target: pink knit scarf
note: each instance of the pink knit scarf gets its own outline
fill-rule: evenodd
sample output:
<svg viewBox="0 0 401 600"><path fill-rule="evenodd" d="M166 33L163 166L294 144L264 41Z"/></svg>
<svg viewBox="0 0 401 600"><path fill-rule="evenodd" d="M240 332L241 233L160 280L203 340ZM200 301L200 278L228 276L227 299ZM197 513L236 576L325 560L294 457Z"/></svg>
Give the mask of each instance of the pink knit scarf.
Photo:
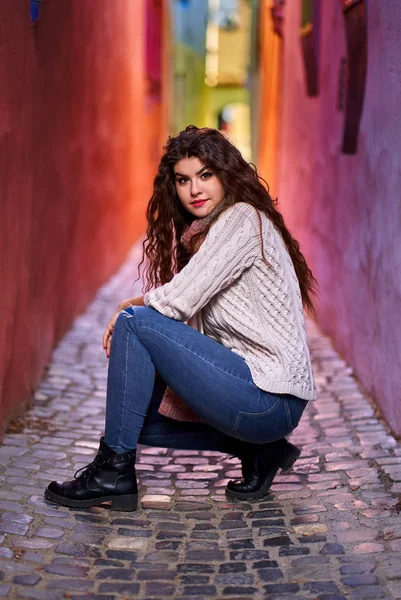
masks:
<svg viewBox="0 0 401 600"><path fill-rule="evenodd" d="M186 225L181 236L180 241L181 243L188 252L192 254L195 254L199 248L203 240L201 236L193 250L192 248L192 238L196 235L201 232L206 228L210 219L208 215L207 217L196 219L190 225Z"/></svg>

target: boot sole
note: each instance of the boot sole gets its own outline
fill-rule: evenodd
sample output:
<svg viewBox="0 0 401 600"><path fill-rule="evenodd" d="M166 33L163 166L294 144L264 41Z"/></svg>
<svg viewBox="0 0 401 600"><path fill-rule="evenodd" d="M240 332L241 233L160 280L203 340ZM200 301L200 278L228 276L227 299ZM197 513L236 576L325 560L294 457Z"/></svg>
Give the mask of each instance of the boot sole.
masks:
<svg viewBox="0 0 401 600"><path fill-rule="evenodd" d="M288 471L294 464L299 457L301 453L299 449L294 447L294 449L277 468L276 472L268 477L260 488L254 492L238 492L226 487L225 493L227 497L234 499L245 500L252 500L259 499L266 496L280 467L282 471Z"/></svg>
<svg viewBox="0 0 401 600"><path fill-rule="evenodd" d="M75 508L87 508L101 505L106 502L111 502L110 510L119 511L136 511L138 506L138 494L134 494L115 496L106 496L89 500L74 500L60 496L46 489L44 493L46 499L55 503L65 506Z"/></svg>

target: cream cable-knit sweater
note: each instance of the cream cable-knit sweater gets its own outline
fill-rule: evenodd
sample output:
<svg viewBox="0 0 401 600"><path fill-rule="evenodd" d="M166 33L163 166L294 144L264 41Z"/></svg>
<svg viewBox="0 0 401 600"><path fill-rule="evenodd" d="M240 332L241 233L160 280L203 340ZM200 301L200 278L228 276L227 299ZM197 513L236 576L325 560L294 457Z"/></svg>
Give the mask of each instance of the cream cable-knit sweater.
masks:
<svg viewBox="0 0 401 600"><path fill-rule="evenodd" d="M291 259L280 234L265 214L259 211L261 219L264 255L269 265L263 261L258 211L249 204L240 202L224 211L210 229L203 243L184 268L169 282L144 294L144 304L171 318L180 321L189 321L192 326L242 357L249 367L254 383L263 390L274 393L289 393L306 400L316 399L316 391L306 335L300 289Z"/></svg>

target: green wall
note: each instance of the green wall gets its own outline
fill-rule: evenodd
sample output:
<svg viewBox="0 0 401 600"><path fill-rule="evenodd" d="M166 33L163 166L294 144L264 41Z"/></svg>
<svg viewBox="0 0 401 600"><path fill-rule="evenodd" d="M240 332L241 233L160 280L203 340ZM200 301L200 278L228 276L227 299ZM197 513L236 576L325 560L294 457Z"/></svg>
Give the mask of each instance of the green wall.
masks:
<svg viewBox="0 0 401 600"><path fill-rule="evenodd" d="M242 103L249 104L249 91L248 89L235 86L228 86L208 87L206 86L205 111L205 125L209 127L217 127L217 116L221 109L228 104L235 103Z"/></svg>
<svg viewBox="0 0 401 600"><path fill-rule="evenodd" d="M205 62L204 57L200 55L190 47L184 44L176 43L174 47L174 92L173 123L176 131L180 131L188 125L193 124L200 127L205 125L205 104L207 88L204 82L205 72Z"/></svg>

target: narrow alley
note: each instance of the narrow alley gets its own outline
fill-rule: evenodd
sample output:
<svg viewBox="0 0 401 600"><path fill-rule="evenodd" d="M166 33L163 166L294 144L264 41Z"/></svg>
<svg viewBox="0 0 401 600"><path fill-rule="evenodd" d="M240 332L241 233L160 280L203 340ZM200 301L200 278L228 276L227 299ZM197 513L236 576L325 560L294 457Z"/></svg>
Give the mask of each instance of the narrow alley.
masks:
<svg viewBox="0 0 401 600"><path fill-rule="evenodd" d="M17 600L303 600L401 600L401 297L401 233L401 0L0 0L0 599ZM112 511L108 505L81 507L107 500L134 509L137 499L135 468L139 487L138 511ZM101 343L111 355L106 434L97 453L105 425L108 359ZM138 446L138 440L174 447ZM275 475L278 465L293 468ZM239 459L215 450L234 451Z"/></svg>
<svg viewBox="0 0 401 600"><path fill-rule="evenodd" d="M227 502L223 491L228 478L240 476L239 462L219 453L142 447L137 465L141 494L141 509L134 513L120 513L101 508L74 510L54 505L43 499L43 489L52 478L66 479L92 459L103 427L107 360L100 343L106 320L123 295L131 295L140 250L138 245L125 265L100 292L59 345L35 397L35 405L5 437L0 452L2 462L0 504L3 515L0 523L1 597L46 600L72 599L115 600L123 598L160 599L226 598L247 600L260 598L338 600L342 598L401 598L401 525L399 516L401 483L400 446L375 415L375 411L358 387L351 371L335 353L328 339L310 322L309 336L319 393L319 402L313 403L291 438L303 451L292 472L279 475L265 500L255 503Z"/></svg>

